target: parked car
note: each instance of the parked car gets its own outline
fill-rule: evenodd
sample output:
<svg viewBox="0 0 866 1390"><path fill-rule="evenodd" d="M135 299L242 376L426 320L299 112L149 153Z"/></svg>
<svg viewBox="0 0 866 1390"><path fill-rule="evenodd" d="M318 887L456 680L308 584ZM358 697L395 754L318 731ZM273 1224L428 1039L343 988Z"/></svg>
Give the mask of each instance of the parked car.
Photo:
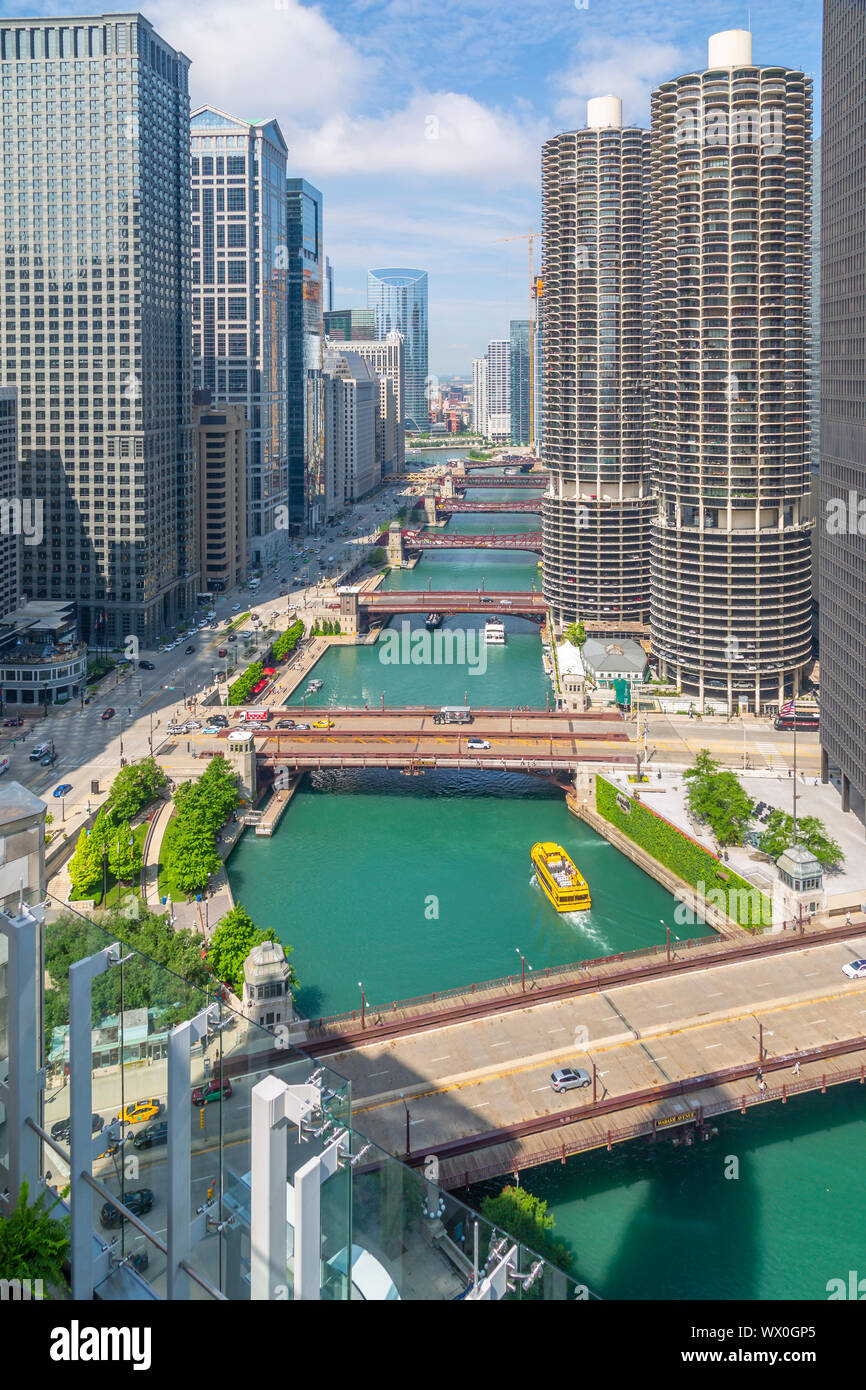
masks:
<svg viewBox="0 0 866 1390"><path fill-rule="evenodd" d="M866 959L862 958L845 964L842 968L843 973L851 979L857 979L866 978Z"/></svg>
<svg viewBox="0 0 866 1390"><path fill-rule="evenodd" d="M63 797L69 793L72 789L72 784L61 784L54 790L53 797L58 798Z"/></svg>
<svg viewBox="0 0 866 1390"><path fill-rule="evenodd" d="M592 1080L591 1076L585 1069L579 1068L564 1067L555 1070L550 1076L550 1086L558 1093L589 1086Z"/></svg>
<svg viewBox="0 0 866 1390"><path fill-rule="evenodd" d="M50 1131L51 1138L59 1142L68 1142L71 1124L71 1119L67 1117L55 1122ZM93 1112L92 1117L92 1133L100 1132L104 1125L103 1117Z"/></svg>
<svg viewBox="0 0 866 1390"><path fill-rule="evenodd" d="M122 1123L135 1124L144 1123L157 1118L163 1110L163 1103L158 1098L149 1098L129 1103L123 1107L118 1116L118 1120Z"/></svg>
<svg viewBox="0 0 866 1390"><path fill-rule="evenodd" d="M222 1098L227 1100L232 1094L232 1087L227 1078L220 1086L219 1078L211 1078L201 1086L197 1087L192 1091L191 1100L193 1105L200 1106Z"/></svg>
<svg viewBox="0 0 866 1390"><path fill-rule="evenodd" d="M107 720L111 718L115 715L116 711L113 707L107 707L102 713L101 718L103 721Z"/></svg>
<svg viewBox="0 0 866 1390"><path fill-rule="evenodd" d="M126 1192L122 1198L124 1204L134 1216L142 1216L151 1210L154 1200L154 1195L151 1189L142 1188ZM106 1202L101 1209L100 1218L102 1226L107 1228L120 1227L126 1219L125 1215L118 1210L110 1203Z"/></svg>
<svg viewBox="0 0 866 1390"><path fill-rule="evenodd" d="M145 670L152 671L156 669L154 663L150 661L146 660L140 660L139 663L139 667Z"/></svg>
<svg viewBox="0 0 866 1390"><path fill-rule="evenodd" d="M133 1139L133 1144L136 1149L146 1149L158 1144L167 1143L168 1127L167 1121L163 1120L147 1125L145 1129L136 1133Z"/></svg>

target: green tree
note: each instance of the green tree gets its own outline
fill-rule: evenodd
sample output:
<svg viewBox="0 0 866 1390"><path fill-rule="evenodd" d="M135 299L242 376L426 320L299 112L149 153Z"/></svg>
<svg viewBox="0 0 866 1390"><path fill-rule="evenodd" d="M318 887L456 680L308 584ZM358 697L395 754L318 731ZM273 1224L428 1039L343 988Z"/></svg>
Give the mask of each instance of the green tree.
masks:
<svg viewBox="0 0 866 1390"><path fill-rule="evenodd" d="M524 1188L507 1186L497 1195L483 1198L481 1211L485 1219L565 1272L573 1274L577 1257L569 1245L554 1234L554 1218L548 1211L548 1204Z"/></svg>
<svg viewBox="0 0 866 1390"><path fill-rule="evenodd" d="M140 845L136 842L129 822L125 820L112 829L107 841L107 857L109 869L120 884L126 881L133 882L140 875L142 858Z"/></svg>
<svg viewBox="0 0 866 1390"><path fill-rule="evenodd" d="M815 856L824 867L835 868L843 863L845 857L841 845L827 833L824 823L818 817L806 816L797 820L796 843L805 847ZM773 810L770 815L760 841L761 851L775 859L794 843L794 825L792 816L779 810Z"/></svg>
<svg viewBox="0 0 866 1390"><path fill-rule="evenodd" d="M44 1293L50 1298L52 1293L62 1294L67 1288L62 1266L70 1250L69 1217L58 1218L51 1215L60 1198L52 1199L48 1191L42 1191L33 1203L28 1202L29 1192L27 1182L22 1182L16 1204L9 1216L0 1220L0 1278L42 1280Z"/></svg>
<svg viewBox="0 0 866 1390"><path fill-rule="evenodd" d="M743 843L746 829L754 814L754 804L732 772L720 770L720 764L712 758L707 749L701 749L695 758L695 766L685 771L684 778L688 785L687 802L690 811L696 819L709 825L720 845L738 845Z"/></svg>
<svg viewBox="0 0 866 1390"><path fill-rule="evenodd" d="M244 982L243 965L252 947L266 941L277 941L277 936L272 928L258 929L245 909L239 903L224 916L212 935L208 950L208 961L211 969L218 979L228 985L236 995L241 996ZM298 982L292 969L290 979L293 991ZM284 947L287 956L291 947Z"/></svg>
<svg viewBox="0 0 866 1390"><path fill-rule="evenodd" d="M144 806L154 799L167 782L166 776L152 757L122 768L115 778L106 806L109 818L116 822L131 820Z"/></svg>
<svg viewBox="0 0 866 1390"><path fill-rule="evenodd" d="M101 849L93 835L83 828L79 836L76 849L69 864L69 872L74 892L78 895L86 895L102 884L102 860Z"/></svg>

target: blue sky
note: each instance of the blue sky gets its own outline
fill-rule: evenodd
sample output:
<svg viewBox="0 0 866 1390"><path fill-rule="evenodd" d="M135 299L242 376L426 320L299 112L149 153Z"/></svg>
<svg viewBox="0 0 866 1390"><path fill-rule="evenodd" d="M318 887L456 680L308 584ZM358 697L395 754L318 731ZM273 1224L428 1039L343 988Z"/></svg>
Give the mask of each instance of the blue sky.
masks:
<svg viewBox="0 0 866 1390"><path fill-rule="evenodd" d="M548 135L584 124L586 98L611 92L623 96L625 120L647 123L650 91L659 81L706 66L706 41L711 32L748 25L748 5L720 0L664 0L660 3L589 0L582 10L571 0L437 0L324 0L318 5L286 0L157 0L141 9L163 36L191 57L192 104L212 103L238 116L278 118L290 148L289 174L308 178L325 194L325 247L336 269L336 307L366 305L365 271L378 264L424 267L430 275L430 370L439 373L467 372L490 338L507 335L509 318L528 316L526 242L495 243L540 227L540 147ZM818 1L762 0L751 7L755 61L801 67L816 78L817 125L821 11ZM86 14L81 3L16 6L3 1L3 14Z"/></svg>

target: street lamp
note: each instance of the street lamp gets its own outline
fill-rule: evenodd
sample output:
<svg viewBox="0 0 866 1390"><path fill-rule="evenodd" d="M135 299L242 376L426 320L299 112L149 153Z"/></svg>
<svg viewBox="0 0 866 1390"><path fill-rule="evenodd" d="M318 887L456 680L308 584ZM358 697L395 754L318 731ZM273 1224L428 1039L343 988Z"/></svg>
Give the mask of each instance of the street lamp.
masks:
<svg viewBox="0 0 866 1390"><path fill-rule="evenodd" d="M531 965L527 966L527 964L524 956L519 948L515 948L516 953L519 955L521 962L521 980L522 992L525 992L525 976L527 968L532 971Z"/></svg>
<svg viewBox="0 0 866 1390"><path fill-rule="evenodd" d="M361 992L361 1025L362 1031L365 1027L365 1016L366 1002L364 989L361 981L358 981L358 986Z"/></svg>
<svg viewBox="0 0 866 1390"><path fill-rule="evenodd" d="M400 1098L404 1105L405 1113L405 1146L406 1156L408 1157L411 1151L410 1134L410 1114L407 1103L405 1099L404 1093L400 1092Z"/></svg>
<svg viewBox="0 0 866 1390"><path fill-rule="evenodd" d="M666 924L663 919L660 919L661 924L664 928L666 932L667 942L667 960L671 961L671 929ZM673 932L674 939L678 941L681 939Z"/></svg>

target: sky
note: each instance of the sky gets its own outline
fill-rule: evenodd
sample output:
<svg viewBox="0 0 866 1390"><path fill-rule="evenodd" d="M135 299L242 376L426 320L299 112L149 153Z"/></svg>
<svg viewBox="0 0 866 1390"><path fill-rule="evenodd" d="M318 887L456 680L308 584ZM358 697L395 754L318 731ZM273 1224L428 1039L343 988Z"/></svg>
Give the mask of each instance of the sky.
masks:
<svg viewBox="0 0 866 1390"><path fill-rule="evenodd" d="M610 0L360 0L154 0L140 9L165 39L190 57L192 106L208 104L247 119L277 117L289 147L289 176L309 179L324 195L324 244L335 270L335 307L365 307L367 269L403 265L427 270L429 277L429 363L431 374L466 374L491 338L506 337L510 318L528 318L528 242L517 239L540 227L540 155L545 138L585 124L587 98L612 93L622 97L626 122L648 125L650 92L660 81L706 67L706 38L724 29L752 26L754 61L802 68L816 79L816 134L819 118L821 6L814 0L757 0L751 6L719 0L637 0L629 5ZM87 13L81 2L22 6L0 0L0 13L11 16ZM541 257L541 238L535 244L536 267Z"/></svg>

